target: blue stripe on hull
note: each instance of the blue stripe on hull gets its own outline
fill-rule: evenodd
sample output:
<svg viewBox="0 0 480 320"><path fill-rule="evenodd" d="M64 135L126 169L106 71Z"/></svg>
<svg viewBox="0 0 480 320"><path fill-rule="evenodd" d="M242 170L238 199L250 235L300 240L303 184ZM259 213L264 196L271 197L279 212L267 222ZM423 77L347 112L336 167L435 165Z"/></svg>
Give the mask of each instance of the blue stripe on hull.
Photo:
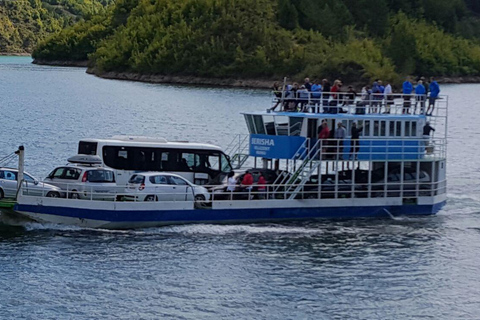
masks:
<svg viewBox="0 0 480 320"><path fill-rule="evenodd" d="M246 209L234 209L212 210L208 209L198 210L144 211L125 211L95 210L72 208L25 205L17 205L15 210L20 212L52 215L56 216L109 222L127 224L133 227L137 224L147 223L160 225L186 223L200 223L204 222L213 223L245 222L285 220L297 220L323 218L347 218L378 217L388 215L387 211L393 215L429 215L437 213L444 205L446 201L432 205L413 205L391 206L359 207L331 207L309 208L268 208Z"/></svg>

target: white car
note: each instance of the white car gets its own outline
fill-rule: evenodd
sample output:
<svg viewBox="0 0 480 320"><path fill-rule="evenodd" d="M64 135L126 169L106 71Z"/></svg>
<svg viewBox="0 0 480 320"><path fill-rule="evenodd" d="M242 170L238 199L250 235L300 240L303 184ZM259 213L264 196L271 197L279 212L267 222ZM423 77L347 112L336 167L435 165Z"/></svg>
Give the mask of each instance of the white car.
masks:
<svg viewBox="0 0 480 320"><path fill-rule="evenodd" d="M50 184L57 186L67 192L68 198L77 199L108 200L114 200L117 192L123 190L123 187L119 188L115 181L115 175L113 170L101 167L77 165L65 165L67 166L56 167L47 177L44 181Z"/></svg>
<svg viewBox="0 0 480 320"><path fill-rule="evenodd" d="M59 188L55 186L46 183L40 182L35 178L28 173L24 173L24 183L22 187L22 191L24 195L55 197L53 198L65 197L65 193ZM18 170L10 168L0 168L0 199L7 198L16 198L17 192L17 186Z"/></svg>
<svg viewBox="0 0 480 320"><path fill-rule="evenodd" d="M139 201L190 201L194 200L200 202L204 202L210 200L210 194L206 188L193 184L184 178L178 175L170 173L148 172L131 175L126 188L126 199L133 198Z"/></svg>

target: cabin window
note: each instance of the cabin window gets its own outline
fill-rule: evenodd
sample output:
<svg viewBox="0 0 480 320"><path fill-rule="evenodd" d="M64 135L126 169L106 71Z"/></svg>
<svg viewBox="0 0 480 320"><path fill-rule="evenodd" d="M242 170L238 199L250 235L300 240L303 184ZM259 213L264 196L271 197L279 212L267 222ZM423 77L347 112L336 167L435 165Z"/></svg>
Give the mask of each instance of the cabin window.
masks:
<svg viewBox="0 0 480 320"><path fill-rule="evenodd" d="M295 117L290 117L290 136L300 136L303 123L303 118Z"/></svg>
<svg viewBox="0 0 480 320"><path fill-rule="evenodd" d="M370 135L370 121L366 120L365 123L364 129L363 131L363 135L367 137L371 136Z"/></svg>
<svg viewBox="0 0 480 320"><path fill-rule="evenodd" d="M405 121L405 137L407 137L411 136L411 130L410 121Z"/></svg>
<svg viewBox="0 0 480 320"><path fill-rule="evenodd" d="M417 135L417 122L413 121L412 120L411 127L411 135L414 137L418 136Z"/></svg>
<svg viewBox="0 0 480 320"><path fill-rule="evenodd" d="M288 117L281 116L277 116L276 118L275 116L275 124L277 135L288 135L289 133L289 121Z"/></svg>
<svg viewBox="0 0 480 320"><path fill-rule="evenodd" d="M247 127L251 135L252 134L256 134L255 125L254 127L253 119L251 115L245 115L246 123L247 123Z"/></svg>
<svg viewBox="0 0 480 320"><path fill-rule="evenodd" d="M389 136L391 137L395 136L395 122L393 121L389 121L388 124L389 132Z"/></svg>
<svg viewBox="0 0 480 320"><path fill-rule="evenodd" d="M379 136L379 132L380 128L379 125L379 121L373 121L373 136L377 137Z"/></svg>
<svg viewBox="0 0 480 320"><path fill-rule="evenodd" d="M259 134L263 134L267 133L265 131L263 120L261 115L254 115L253 118L254 124L256 129L256 133Z"/></svg>
<svg viewBox="0 0 480 320"><path fill-rule="evenodd" d="M397 137L401 137L402 136L401 131L401 121L396 121L395 124L395 134Z"/></svg>
<svg viewBox="0 0 480 320"><path fill-rule="evenodd" d="M263 120L265 125L265 130L267 135L276 135L274 120L273 116L264 116Z"/></svg>
<svg viewBox="0 0 480 320"><path fill-rule="evenodd" d="M380 121L380 136L384 136L382 137L386 136L386 121Z"/></svg>

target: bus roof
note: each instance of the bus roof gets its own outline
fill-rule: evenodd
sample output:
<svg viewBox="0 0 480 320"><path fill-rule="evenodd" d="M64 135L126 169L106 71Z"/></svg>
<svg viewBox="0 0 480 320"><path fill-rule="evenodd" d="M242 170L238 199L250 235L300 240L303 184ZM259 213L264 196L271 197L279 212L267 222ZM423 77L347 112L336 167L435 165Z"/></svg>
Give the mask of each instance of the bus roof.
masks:
<svg viewBox="0 0 480 320"><path fill-rule="evenodd" d="M79 141L84 142L94 142L105 145L122 146L154 147L166 148L181 149L185 148L199 150L213 150L222 151L221 147L210 144L197 143L193 143L186 141L174 141L170 142L163 138L140 137L138 136L115 136L109 139L93 139L95 138L82 139Z"/></svg>

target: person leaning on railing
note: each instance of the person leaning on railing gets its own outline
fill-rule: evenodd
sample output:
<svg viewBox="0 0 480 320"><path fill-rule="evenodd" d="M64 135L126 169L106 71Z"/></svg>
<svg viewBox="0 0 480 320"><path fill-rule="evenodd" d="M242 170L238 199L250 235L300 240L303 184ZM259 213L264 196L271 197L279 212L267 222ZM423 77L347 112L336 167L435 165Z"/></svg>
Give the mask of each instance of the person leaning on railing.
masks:
<svg viewBox="0 0 480 320"><path fill-rule="evenodd" d="M439 98L440 88L437 82L434 78L435 77L431 77L430 80L429 90L430 90L429 104L426 113L427 116L432 116L435 106L435 100Z"/></svg>
<svg viewBox="0 0 480 320"><path fill-rule="evenodd" d="M425 110L426 91L422 80L418 80L416 88L415 86L415 104L413 112L413 114L416 114L417 106L418 102L420 105L420 114L424 114Z"/></svg>
<svg viewBox="0 0 480 320"><path fill-rule="evenodd" d="M413 90L413 86L411 82L410 81L410 77L407 77L406 81L403 83L402 88L404 103L403 107L402 114L410 114L411 98L410 94L411 95Z"/></svg>

